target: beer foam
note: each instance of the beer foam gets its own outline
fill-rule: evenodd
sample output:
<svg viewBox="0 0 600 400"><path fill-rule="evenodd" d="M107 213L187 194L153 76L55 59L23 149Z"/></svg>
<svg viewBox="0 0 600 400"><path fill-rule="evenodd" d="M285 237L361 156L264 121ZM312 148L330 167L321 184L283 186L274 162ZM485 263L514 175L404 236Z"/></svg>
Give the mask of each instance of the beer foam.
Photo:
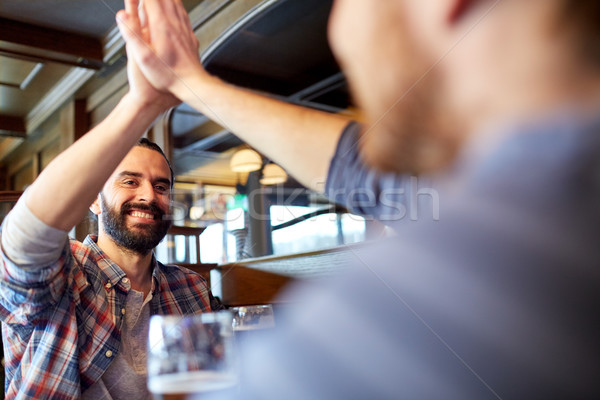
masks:
<svg viewBox="0 0 600 400"><path fill-rule="evenodd" d="M213 391L231 388L236 385L237 381L234 374L224 372L208 371L192 371L190 372L183 372L149 377L148 382L148 388L151 393L158 394L196 393Z"/></svg>

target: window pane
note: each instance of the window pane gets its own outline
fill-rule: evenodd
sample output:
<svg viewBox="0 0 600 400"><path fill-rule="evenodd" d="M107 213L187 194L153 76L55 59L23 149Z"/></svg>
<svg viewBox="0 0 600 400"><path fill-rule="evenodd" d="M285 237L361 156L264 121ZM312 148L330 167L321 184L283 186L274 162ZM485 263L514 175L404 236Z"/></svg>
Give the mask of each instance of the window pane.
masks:
<svg viewBox="0 0 600 400"><path fill-rule="evenodd" d="M280 255L319 250L364 240L365 232L365 224L363 218L348 214L337 215L339 214L328 213L311 218L288 227L272 231L274 255ZM272 225L278 225L319 209L318 207L271 206Z"/></svg>

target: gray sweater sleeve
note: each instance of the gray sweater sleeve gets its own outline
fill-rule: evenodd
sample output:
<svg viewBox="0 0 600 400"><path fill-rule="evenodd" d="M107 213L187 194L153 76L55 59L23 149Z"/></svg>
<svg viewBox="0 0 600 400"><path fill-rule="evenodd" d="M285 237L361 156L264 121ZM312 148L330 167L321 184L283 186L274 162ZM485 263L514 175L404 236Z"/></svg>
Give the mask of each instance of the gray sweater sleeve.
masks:
<svg viewBox="0 0 600 400"><path fill-rule="evenodd" d="M1 240L2 250L6 257L16 264L23 268L34 267L41 267L49 265L58 259L65 246L68 236L67 232L48 226L32 213L25 203L24 199L26 194L24 194L4 220L1 231Z"/></svg>

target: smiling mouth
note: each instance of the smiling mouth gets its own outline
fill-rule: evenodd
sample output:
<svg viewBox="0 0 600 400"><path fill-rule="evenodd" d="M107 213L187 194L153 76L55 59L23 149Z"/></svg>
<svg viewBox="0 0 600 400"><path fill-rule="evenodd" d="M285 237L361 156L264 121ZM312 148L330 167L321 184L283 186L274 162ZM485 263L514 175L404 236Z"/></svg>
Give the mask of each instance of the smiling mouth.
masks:
<svg viewBox="0 0 600 400"><path fill-rule="evenodd" d="M132 211L128 214L134 217L142 218L146 219L150 219L154 220L155 218L153 214L150 214L145 212L139 211Z"/></svg>

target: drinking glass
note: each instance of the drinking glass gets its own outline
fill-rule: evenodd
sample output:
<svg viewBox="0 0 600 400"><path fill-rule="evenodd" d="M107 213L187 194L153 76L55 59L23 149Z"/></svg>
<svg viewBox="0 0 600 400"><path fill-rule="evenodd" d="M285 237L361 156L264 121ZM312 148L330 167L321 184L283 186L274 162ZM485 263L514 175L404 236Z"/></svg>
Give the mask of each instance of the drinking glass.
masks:
<svg viewBox="0 0 600 400"><path fill-rule="evenodd" d="M148 372L148 387L155 399L201 399L202 393L220 391L236 390L237 380L233 350L232 314L226 310L221 312L184 316L152 316L149 327Z"/></svg>

